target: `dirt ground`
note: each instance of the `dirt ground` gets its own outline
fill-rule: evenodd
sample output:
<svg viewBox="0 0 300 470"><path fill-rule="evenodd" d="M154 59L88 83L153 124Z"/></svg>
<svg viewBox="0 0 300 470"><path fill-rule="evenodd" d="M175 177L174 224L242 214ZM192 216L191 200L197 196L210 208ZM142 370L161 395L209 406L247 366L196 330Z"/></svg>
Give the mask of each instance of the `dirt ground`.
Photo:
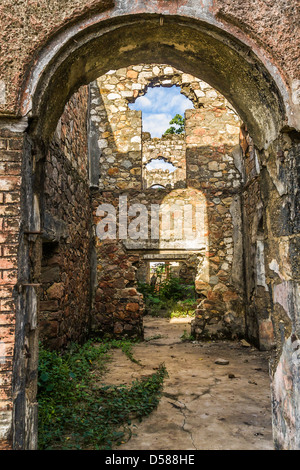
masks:
<svg viewBox="0 0 300 470"><path fill-rule="evenodd" d="M190 327L187 320L145 317L145 341L134 346L133 350L135 358L141 361L142 366L132 362L119 350L115 350L109 370L102 380L108 384L129 384L136 378L153 373L160 363L165 363L169 377L165 379L163 395L156 410L133 427L133 435L127 443L120 446L118 450L273 450L271 423L270 394L270 383L268 371L268 353L259 351L252 347L243 346L240 342L183 342L180 338L184 331L190 333ZM227 364L215 364L218 358L230 362Z"/></svg>

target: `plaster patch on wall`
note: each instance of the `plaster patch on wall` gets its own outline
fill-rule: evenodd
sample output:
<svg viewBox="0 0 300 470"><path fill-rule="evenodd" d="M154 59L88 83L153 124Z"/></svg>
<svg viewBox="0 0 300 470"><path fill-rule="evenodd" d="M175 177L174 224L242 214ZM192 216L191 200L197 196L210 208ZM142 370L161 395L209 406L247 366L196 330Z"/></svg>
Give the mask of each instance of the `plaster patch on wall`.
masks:
<svg viewBox="0 0 300 470"><path fill-rule="evenodd" d="M273 297L274 303L279 303L284 309L289 316L290 318L289 311L289 284L286 280L280 284L275 285L273 291Z"/></svg>
<svg viewBox="0 0 300 470"><path fill-rule="evenodd" d="M12 416L12 411L3 411L1 412L0 413L0 424L1 422L0 429L0 439L7 439L9 436L11 430Z"/></svg>
<svg viewBox="0 0 300 470"><path fill-rule="evenodd" d="M261 173L260 172L260 166L258 157L256 149L254 149L254 156L255 166L257 174Z"/></svg>
<svg viewBox="0 0 300 470"><path fill-rule="evenodd" d="M0 364L5 364L6 360L6 343L2 342L0 342Z"/></svg>
<svg viewBox="0 0 300 470"><path fill-rule="evenodd" d="M28 120L27 117L16 120L17 119L4 119L0 121L0 129L6 129L12 132L20 133L26 131L26 130L28 126Z"/></svg>
<svg viewBox="0 0 300 470"><path fill-rule="evenodd" d="M278 274L278 275L282 280L283 278L280 272L278 263L277 262L274 258L269 264L269 268L277 274Z"/></svg>
<svg viewBox="0 0 300 470"><path fill-rule="evenodd" d="M232 271L231 278L233 283L236 288L238 288L239 292L243 292L243 280L242 265L241 260L243 256L243 249L242 226L241 201L239 194L233 198L230 208L230 212L232 217L233 225L233 252Z"/></svg>
<svg viewBox="0 0 300 470"><path fill-rule="evenodd" d="M6 103L6 86L4 81L2 80L0 80L0 105L5 105Z"/></svg>
<svg viewBox="0 0 300 470"><path fill-rule="evenodd" d="M245 177L244 166L242 158L243 158L240 145L238 145L233 149L232 154L233 158L235 167L239 172L242 177L243 181Z"/></svg>
<svg viewBox="0 0 300 470"><path fill-rule="evenodd" d="M37 195L34 195L33 214L33 230L38 231L40 231L41 226L40 223L40 213L39 204L39 200Z"/></svg>
<svg viewBox="0 0 300 470"><path fill-rule="evenodd" d="M294 104L299 105L300 103L300 80L293 80L292 85L292 100Z"/></svg>
<svg viewBox="0 0 300 470"><path fill-rule="evenodd" d="M34 286L29 286L27 287L28 291L28 303L29 321L31 330L36 329L37 327L37 320L38 304L38 300L36 291Z"/></svg>
<svg viewBox="0 0 300 470"><path fill-rule="evenodd" d="M257 284L258 286L262 286L264 287L267 292L268 288L266 282L265 270L264 251L264 241L262 240L257 240L257 251L256 255L257 259Z"/></svg>
<svg viewBox="0 0 300 470"><path fill-rule="evenodd" d="M293 284L293 300L295 315L295 330L298 337L300 338L300 317L299 313L300 309L300 284L296 282L294 283Z"/></svg>

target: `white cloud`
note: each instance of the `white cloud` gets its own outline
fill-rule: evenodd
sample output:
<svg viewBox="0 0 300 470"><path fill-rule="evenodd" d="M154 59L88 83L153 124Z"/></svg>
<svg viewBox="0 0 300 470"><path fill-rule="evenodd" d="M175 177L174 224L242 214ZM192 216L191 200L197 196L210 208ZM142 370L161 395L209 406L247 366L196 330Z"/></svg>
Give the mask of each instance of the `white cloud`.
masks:
<svg viewBox="0 0 300 470"><path fill-rule="evenodd" d="M145 96L142 96L137 99L139 100L136 100L136 105L138 105L138 109L152 108L152 104L150 100ZM137 106L135 106L134 109L137 109ZM133 110L133 107L132 108Z"/></svg>
<svg viewBox="0 0 300 470"><path fill-rule="evenodd" d="M157 114L153 113L144 113L143 116L143 131L146 132L150 132L152 137L161 137L162 133L164 133L167 128L170 127L169 123L173 116L172 114L158 113Z"/></svg>
<svg viewBox="0 0 300 470"><path fill-rule="evenodd" d="M169 105L169 106L173 111L174 109L174 115L179 114L184 115L185 110L193 108L193 106L192 102L182 95L176 95L178 96L173 96Z"/></svg>
<svg viewBox="0 0 300 470"><path fill-rule="evenodd" d="M130 109L141 110L142 112L143 126L143 131L150 132L152 137L160 137L170 125L169 124L170 120L177 114L184 115L185 110L193 108L193 103L183 95L180 92L180 88L175 86L169 87L171 88L161 87L148 88L146 95L139 97L134 103L129 105Z"/></svg>
<svg viewBox="0 0 300 470"><path fill-rule="evenodd" d="M175 171L176 169L176 167L170 163L165 161L164 159L159 158L157 159L152 159L146 166L147 169L158 169L167 170L171 173Z"/></svg>

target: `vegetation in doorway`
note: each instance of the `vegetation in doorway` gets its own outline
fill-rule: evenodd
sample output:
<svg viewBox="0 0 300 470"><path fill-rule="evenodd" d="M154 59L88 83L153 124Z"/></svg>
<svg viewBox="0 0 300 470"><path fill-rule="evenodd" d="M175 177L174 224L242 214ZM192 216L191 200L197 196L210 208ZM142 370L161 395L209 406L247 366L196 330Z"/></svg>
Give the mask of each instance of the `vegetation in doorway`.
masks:
<svg viewBox="0 0 300 470"><path fill-rule="evenodd" d="M182 317L193 316L197 305L196 294L194 286L185 284L180 278L174 277L171 276L157 284L138 283L138 290L143 294L146 308L146 313L154 316L177 317ZM159 279L159 271L157 276Z"/></svg>
<svg viewBox="0 0 300 470"><path fill-rule="evenodd" d="M154 374L135 381L129 386L106 386L101 382L101 378L108 365L110 358L109 352L114 348L120 348L128 355L132 357L130 341L113 340L100 343L90 341L82 346L73 343L66 352L62 353L47 350L40 346L38 386L39 420L39 440L38 444L40 450L97 450L103 449L108 450L129 439L131 434L131 420L135 418L141 419L153 411L157 406L161 395L164 379L167 375L166 367L162 363Z"/></svg>

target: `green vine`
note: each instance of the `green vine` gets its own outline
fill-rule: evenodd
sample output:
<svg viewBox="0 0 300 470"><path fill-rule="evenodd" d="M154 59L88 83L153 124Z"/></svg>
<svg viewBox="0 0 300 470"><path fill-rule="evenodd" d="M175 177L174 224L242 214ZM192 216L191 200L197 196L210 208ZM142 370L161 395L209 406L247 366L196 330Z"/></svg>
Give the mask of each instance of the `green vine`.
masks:
<svg viewBox="0 0 300 470"><path fill-rule="evenodd" d="M136 362L132 353L132 344L128 341L111 340L101 343L87 342L83 347L73 343L69 350L63 354L40 347L38 386L39 422L39 449L43 450L62 449L111 449L113 445L117 446L129 438L131 434L131 419L146 416L157 407L162 390L164 378L168 375L163 363L154 374L135 381L129 386L107 386L101 383L101 378L108 365L110 359L109 352L112 348L121 348L128 358Z"/></svg>

